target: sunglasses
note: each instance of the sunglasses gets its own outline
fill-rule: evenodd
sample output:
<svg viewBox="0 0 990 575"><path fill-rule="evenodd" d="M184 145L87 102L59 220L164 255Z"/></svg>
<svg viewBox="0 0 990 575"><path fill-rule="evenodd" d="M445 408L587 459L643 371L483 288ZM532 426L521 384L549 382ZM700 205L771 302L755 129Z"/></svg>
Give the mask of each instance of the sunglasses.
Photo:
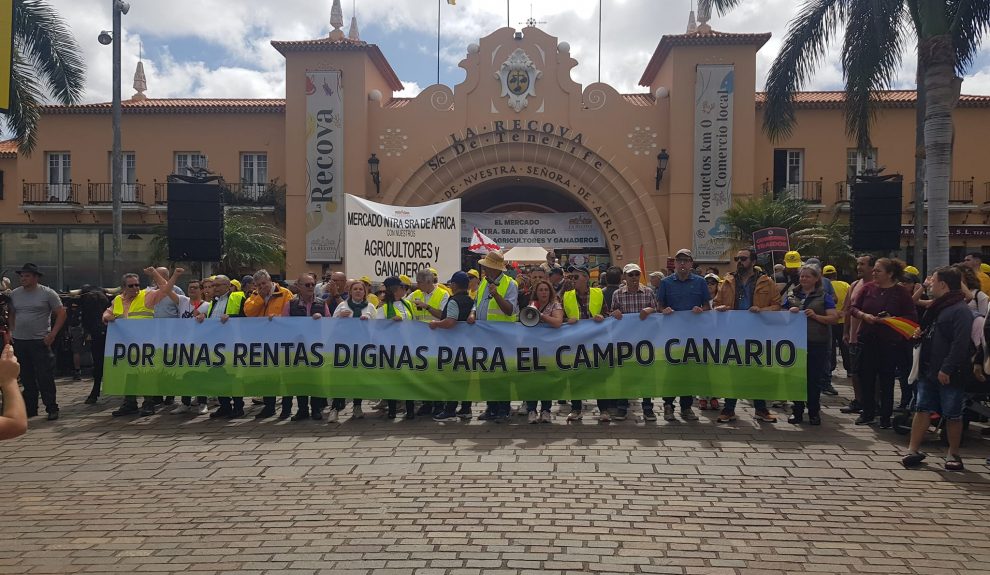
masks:
<svg viewBox="0 0 990 575"><path fill-rule="evenodd" d="M129 288L139 288L140 286L140 284L127 284L126 287Z"/></svg>
<svg viewBox="0 0 990 575"><path fill-rule="evenodd" d="M309 288L315 287L315 283L302 283L301 286Z"/></svg>
<svg viewBox="0 0 990 575"><path fill-rule="evenodd" d="M630 272L626 274L626 275L630 277L637 277L641 275L640 272Z"/></svg>
<svg viewBox="0 0 990 575"><path fill-rule="evenodd" d="M739 262L746 261L750 260L748 256L744 256L742 257L733 257L734 261Z"/></svg>

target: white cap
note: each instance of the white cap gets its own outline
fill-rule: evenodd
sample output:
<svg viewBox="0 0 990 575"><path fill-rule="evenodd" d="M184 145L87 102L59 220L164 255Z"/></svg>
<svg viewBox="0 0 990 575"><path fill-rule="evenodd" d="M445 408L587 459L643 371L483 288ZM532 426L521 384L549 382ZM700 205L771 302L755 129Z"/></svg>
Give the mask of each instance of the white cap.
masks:
<svg viewBox="0 0 990 575"><path fill-rule="evenodd" d="M623 273L627 274L634 271L637 272L642 272L641 268L635 263L627 263L623 269Z"/></svg>

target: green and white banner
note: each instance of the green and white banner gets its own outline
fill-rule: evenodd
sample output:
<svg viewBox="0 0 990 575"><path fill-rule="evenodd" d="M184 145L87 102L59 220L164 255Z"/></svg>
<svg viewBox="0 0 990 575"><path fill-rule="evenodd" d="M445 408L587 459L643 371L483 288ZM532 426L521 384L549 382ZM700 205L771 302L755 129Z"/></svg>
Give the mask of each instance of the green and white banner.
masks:
<svg viewBox="0 0 990 575"><path fill-rule="evenodd" d="M787 312L738 312L653 314L643 321L633 315L598 323L588 320L556 329L501 323L458 324L455 328L430 330L426 323L344 319L278 318L234 318L222 325L218 320L199 323L183 319L119 320L110 325L106 349L104 392L117 395L268 396L274 395L439 400L607 399L691 395L761 399L800 400L806 399L806 316Z"/></svg>

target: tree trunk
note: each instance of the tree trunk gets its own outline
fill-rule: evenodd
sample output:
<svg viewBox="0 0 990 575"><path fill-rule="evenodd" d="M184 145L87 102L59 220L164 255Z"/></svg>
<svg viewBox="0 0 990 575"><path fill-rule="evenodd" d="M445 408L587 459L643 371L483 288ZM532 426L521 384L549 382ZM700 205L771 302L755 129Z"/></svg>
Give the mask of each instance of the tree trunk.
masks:
<svg viewBox="0 0 990 575"><path fill-rule="evenodd" d="M955 74L955 54L950 35L934 35L921 40L920 58L924 61L924 85L926 102L924 135L925 145L925 161L928 201L928 262L927 269L931 271L949 264L949 224L948 207L950 181L952 173L953 111L958 100L961 80Z"/></svg>
<svg viewBox="0 0 990 575"><path fill-rule="evenodd" d="M914 239L913 264L922 272L922 279L927 276L923 251L925 243L925 213L924 206L926 186L925 181L925 139L924 135L926 107L927 99L925 95L924 74L924 63L920 56L921 52L921 45L919 42L918 49L919 55L916 72L916 91L917 95L915 109L916 130L915 167L914 220Z"/></svg>

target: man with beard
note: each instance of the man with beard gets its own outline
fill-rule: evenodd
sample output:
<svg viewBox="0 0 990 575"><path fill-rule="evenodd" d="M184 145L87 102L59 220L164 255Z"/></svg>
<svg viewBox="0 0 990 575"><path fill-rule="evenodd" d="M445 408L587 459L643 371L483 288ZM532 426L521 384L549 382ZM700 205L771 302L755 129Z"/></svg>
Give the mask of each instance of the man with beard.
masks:
<svg viewBox="0 0 990 575"><path fill-rule="evenodd" d="M844 329L843 340L848 345L849 363L847 374L852 383L854 394L854 400L847 406L839 409L843 413L861 413L861 393L858 375L858 369L860 361L860 345L858 341L858 333L862 322L851 315L851 303L865 284L869 282L876 259L873 255L863 255L856 258L856 267L858 279L850 285L843 307L845 317L843 325Z"/></svg>

